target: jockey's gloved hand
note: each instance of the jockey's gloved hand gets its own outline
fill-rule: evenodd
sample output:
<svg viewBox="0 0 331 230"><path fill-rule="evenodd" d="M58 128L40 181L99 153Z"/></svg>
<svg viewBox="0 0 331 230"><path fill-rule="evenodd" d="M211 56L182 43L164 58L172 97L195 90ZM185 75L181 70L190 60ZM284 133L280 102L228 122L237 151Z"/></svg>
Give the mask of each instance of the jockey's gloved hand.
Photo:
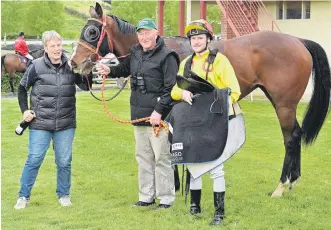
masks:
<svg viewBox="0 0 331 230"><path fill-rule="evenodd" d="M193 95L190 91L184 90L182 92L182 100L187 102L188 104L192 105L192 99Z"/></svg>

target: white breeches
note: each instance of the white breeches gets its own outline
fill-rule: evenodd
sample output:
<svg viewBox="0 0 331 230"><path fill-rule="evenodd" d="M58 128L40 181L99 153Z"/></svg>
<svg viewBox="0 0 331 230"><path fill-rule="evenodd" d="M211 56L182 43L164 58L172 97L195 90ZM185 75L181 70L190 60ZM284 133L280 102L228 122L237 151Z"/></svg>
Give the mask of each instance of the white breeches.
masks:
<svg viewBox="0 0 331 230"><path fill-rule="evenodd" d="M210 175L210 176L213 180L213 191L216 192L224 192L225 190L225 181L223 167L225 166L222 164L209 171ZM201 190L202 188L202 178L201 176L195 179L191 176L190 179L190 189L193 190Z"/></svg>
<svg viewBox="0 0 331 230"><path fill-rule="evenodd" d="M30 54L26 54L28 55L25 55L25 57L31 60L35 60L34 59Z"/></svg>

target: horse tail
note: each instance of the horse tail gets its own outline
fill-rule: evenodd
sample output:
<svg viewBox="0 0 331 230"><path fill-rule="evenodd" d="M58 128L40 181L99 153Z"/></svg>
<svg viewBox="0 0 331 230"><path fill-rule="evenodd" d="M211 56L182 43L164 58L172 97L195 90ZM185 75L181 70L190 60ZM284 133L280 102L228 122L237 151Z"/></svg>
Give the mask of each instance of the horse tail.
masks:
<svg viewBox="0 0 331 230"><path fill-rule="evenodd" d="M301 39L301 41L305 46L310 53L312 57L313 61L313 67L314 85L313 94L310 101L303 120L302 129L303 133L302 137L305 144L310 145L315 141L323 124L328 113L330 102L331 80L331 75L330 68L328 60L326 53L322 47L318 43L308 40Z"/></svg>

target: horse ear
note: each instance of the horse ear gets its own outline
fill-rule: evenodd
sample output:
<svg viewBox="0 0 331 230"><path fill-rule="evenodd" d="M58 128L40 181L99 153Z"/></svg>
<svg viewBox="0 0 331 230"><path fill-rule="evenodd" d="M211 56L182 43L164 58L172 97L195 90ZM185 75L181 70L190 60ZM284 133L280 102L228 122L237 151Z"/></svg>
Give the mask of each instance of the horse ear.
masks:
<svg viewBox="0 0 331 230"><path fill-rule="evenodd" d="M103 11L101 6L97 1L96 3L95 10L97 15L99 16L97 17L102 17L103 15Z"/></svg>
<svg viewBox="0 0 331 230"><path fill-rule="evenodd" d="M91 17L96 17L97 15L97 14L94 7L92 6L90 6L90 8L89 12Z"/></svg>

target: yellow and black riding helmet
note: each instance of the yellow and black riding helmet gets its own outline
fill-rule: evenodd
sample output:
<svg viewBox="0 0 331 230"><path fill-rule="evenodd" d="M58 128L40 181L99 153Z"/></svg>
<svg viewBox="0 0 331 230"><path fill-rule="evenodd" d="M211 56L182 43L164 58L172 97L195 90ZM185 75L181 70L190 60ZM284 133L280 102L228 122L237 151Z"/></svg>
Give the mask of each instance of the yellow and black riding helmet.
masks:
<svg viewBox="0 0 331 230"><path fill-rule="evenodd" d="M201 34L205 34L209 35L210 40L212 40L214 35L212 27L207 21L203 19L199 19L191 22L185 28L185 33L188 38L189 38L192 36Z"/></svg>

